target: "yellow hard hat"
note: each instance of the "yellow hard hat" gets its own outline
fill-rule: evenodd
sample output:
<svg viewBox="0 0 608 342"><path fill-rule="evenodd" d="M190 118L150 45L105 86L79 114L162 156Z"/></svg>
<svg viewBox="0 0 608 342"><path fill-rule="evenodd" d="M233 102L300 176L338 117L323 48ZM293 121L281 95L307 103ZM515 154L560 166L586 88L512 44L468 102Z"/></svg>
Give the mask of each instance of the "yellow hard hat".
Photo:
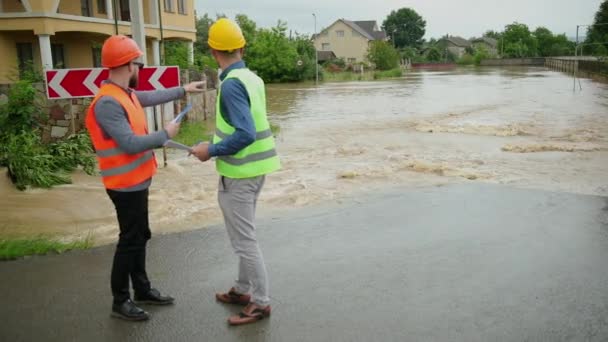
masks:
<svg viewBox="0 0 608 342"><path fill-rule="evenodd" d="M220 51L230 51L242 48L246 43L245 39L239 26L231 20L225 18L221 18L214 23L209 29L208 40L208 44L212 49Z"/></svg>

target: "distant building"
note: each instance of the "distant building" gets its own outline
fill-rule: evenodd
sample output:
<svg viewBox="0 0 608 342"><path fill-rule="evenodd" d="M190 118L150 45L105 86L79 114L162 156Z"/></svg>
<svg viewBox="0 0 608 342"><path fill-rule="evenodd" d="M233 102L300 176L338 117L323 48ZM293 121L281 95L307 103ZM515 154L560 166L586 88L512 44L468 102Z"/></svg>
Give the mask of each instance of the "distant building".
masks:
<svg viewBox="0 0 608 342"><path fill-rule="evenodd" d="M498 56L498 51L497 46L498 42L494 39L489 37L481 37L483 38L478 38L474 39L471 41L474 48L478 48L480 47L484 48L492 57Z"/></svg>
<svg viewBox="0 0 608 342"><path fill-rule="evenodd" d="M328 56L327 52L332 52L339 58L343 58L346 63L350 64L367 61L367 55L369 43L373 41L380 40L386 41L387 37L386 33L378 28L376 21L351 21L343 19L339 19L329 26L313 37L313 43L320 56Z"/></svg>
<svg viewBox="0 0 608 342"><path fill-rule="evenodd" d="M460 58L466 53L466 49L472 47L472 43L468 40L457 36L451 36L447 35L441 38L438 42L443 46L451 53L458 58Z"/></svg>
<svg viewBox="0 0 608 342"><path fill-rule="evenodd" d="M181 40L188 44L191 61L193 57L193 44L196 39L194 0L53 0L0 0L0 52L2 59L0 66L0 83L11 83L31 65L38 71L63 68L82 68L99 67L101 63L101 47L105 39L116 32L127 35L132 35L146 54L145 62L150 65L160 65L159 52L162 22L162 38L169 40Z"/></svg>

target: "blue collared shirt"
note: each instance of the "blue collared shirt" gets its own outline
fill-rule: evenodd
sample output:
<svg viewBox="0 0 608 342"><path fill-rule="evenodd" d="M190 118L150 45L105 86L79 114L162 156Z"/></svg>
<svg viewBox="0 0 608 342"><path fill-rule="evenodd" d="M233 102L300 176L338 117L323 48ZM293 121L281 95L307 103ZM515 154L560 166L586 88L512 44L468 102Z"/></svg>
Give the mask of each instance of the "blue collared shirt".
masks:
<svg viewBox="0 0 608 342"><path fill-rule="evenodd" d="M231 70L245 68L247 67L242 60L231 65L221 73L220 78L223 81L221 85L221 97L220 101L221 115L226 122L235 128L235 132L231 135L217 144L212 144L208 147L210 156L232 155L237 153L254 142L256 137L256 131L250 106L249 95L244 85L240 80L233 78L225 80L226 77ZM220 113L215 114L220 116Z"/></svg>

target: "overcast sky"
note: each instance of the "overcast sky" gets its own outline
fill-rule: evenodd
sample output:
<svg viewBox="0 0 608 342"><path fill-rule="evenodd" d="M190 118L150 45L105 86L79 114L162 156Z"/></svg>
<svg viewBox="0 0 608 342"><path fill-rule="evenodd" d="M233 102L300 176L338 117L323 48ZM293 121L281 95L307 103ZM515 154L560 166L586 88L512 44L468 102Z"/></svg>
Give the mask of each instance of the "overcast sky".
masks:
<svg viewBox="0 0 608 342"><path fill-rule="evenodd" d="M532 30L543 25L555 33L565 33L570 37L575 37L576 25L591 24L602 0L370 0L219 0L195 0L197 13L201 15L207 12L213 19L217 13L222 13L231 18L240 13L245 14L256 22L259 27L270 27L276 25L278 19L287 21L289 29L306 34L314 33L314 18L311 13L317 14L317 32L340 18L351 20L377 20L379 27L390 11L405 7L411 7L427 21L425 38L440 37L447 33L467 38L478 36L490 29L503 31L505 25L516 21L527 24Z"/></svg>

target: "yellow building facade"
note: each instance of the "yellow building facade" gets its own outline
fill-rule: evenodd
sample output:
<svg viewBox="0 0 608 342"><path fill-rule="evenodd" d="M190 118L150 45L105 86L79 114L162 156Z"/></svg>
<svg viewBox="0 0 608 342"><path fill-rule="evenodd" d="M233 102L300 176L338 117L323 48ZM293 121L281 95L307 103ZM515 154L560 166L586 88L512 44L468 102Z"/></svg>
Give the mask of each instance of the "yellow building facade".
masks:
<svg viewBox="0 0 608 342"><path fill-rule="evenodd" d="M190 61L193 61L193 44L196 39L194 0L0 0L0 72L0 83L14 83L30 66L39 71L63 68L82 68L99 67L101 62L101 46L106 38L117 33L132 36L146 54L143 60L149 65L160 65L160 39L187 41L190 53Z"/></svg>

